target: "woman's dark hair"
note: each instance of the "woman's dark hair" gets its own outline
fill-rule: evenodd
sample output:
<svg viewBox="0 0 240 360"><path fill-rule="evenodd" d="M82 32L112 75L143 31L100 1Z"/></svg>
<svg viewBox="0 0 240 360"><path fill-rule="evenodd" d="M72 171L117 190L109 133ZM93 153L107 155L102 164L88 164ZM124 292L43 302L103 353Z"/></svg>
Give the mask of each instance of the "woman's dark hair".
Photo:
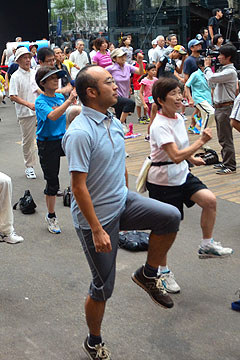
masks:
<svg viewBox="0 0 240 360"><path fill-rule="evenodd" d="M160 77L153 85L152 90L152 94L153 98L159 109L161 108L161 106L158 101L158 98L163 101L167 100L166 99L167 94L171 91L179 87L179 83L178 80L170 77Z"/></svg>
<svg viewBox="0 0 240 360"><path fill-rule="evenodd" d="M51 66L41 66L38 70L35 76L36 84L37 82L38 87L43 91L45 90L43 85L42 87L42 85L44 82L45 81L41 82L41 80L48 72L52 70L56 70L56 68Z"/></svg>
<svg viewBox="0 0 240 360"><path fill-rule="evenodd" d="M87 105L87 95L86 91L88 87L91 87L96 89L99 95L100 93L98 85L98 80L92 76L90 70L92 67L96 67L98 65L87 65L79 71L76 79L75 82L76 91L83 105Z"/></svg>
<svg viewBox="0 0 240 360"><path fill-rule="evenodd" d="M94 42L94 44L97 50L100 50L101 45L106 42L108 45L108 41L103 37L99 38L97 38Z"/></svg>
<svg viewBox="0 0 240 360"><path fill-rule="evenodd" d="M119 47L124 47L125 46L124 42L128 39L128 36L123 36L121 39L120 44L119 42Z"/></svg>
<svg viewBox="0 0 240 360"><path fill-rule="evenodd" d="M236 60L235 59L237 54L237 50L235 46L231 44L227 43L227 44L222 45L219 49L218 51L226 57L231 57L230 60L232 63Z"/></svg>
<svg viewBox="0 0 240 360"><path fill-rule="evenodd" d="M156 65L151 63L149 64L147 64L145 69L146 71L146 73L141 76L138 80L139 84L142 80L143 79L148 75L147 71L152 70L150 69L156 68Z"/></svg>
<svg viewBox="0 0 240 360"><path fill-rule="evenodd" d="M220 34L215 34L213 38L213 45L217 45L218 40L219 38L223 38L224 37Z"/></svg>

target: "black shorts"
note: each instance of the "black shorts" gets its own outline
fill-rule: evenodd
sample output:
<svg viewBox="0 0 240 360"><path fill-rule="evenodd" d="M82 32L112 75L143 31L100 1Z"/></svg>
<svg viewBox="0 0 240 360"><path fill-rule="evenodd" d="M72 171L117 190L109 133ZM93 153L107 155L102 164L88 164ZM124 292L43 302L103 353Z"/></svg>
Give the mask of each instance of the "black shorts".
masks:
<svg viewBox="0 0 240 360"><path fill-rule="evenodd" d="M118 96L118 100L117 103L112 107L115 109L116 115L117 118L120 119L122 112L127 113L133 113L135 109L135 101L131 99L127 98L121 97Z"/></svg>
<svg viewBox="0 0 240 360"><path fill-rule="evenodd" d="M60 157L65 155L62 149L61 144L61 139L57 140L49 141L41 141L37 140L38 152L40 163L44 176L44 178L47 182L46 186L44 190L44 194L52 196L56 195L59 188L59 180L58 178L60 166Z"/></svg>
<svg viewBox="0 0 240 360"><path fill-rule="evenodd" d="M184 216L183 207L184 204L189 208L193 206L196 203L190 199L193 194L202 189L207 189L207 186L200 181L197 177L189 173L185 183L179 186L163 186L154 184L147 182L147 188L149 192L149 197L172 205L178 208L181 213L183 219Z"/></svg>

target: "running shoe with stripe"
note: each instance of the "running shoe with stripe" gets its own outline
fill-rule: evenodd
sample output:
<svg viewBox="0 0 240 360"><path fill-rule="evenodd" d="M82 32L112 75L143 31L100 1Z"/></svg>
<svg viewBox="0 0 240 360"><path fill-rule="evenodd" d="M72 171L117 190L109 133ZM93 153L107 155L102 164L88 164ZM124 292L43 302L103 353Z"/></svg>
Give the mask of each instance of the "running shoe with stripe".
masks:
<svg viewBox="0 0 240 360"><path fill-rule="evenodd" d="M180 290L180 286L177 283L175 279L174 275L170 270L169 272L163 273L160 274L162 282L162 283L164 287L168 293L179 293L181 289Z"/></svg>
<svg viewBox="0 0 240 360"><path fill-rule="evenodd" d="M105 343L101 343L92 347L88 344L88 339L87 337L82 345L83 349L90 359L101 360L111 360L111 356L110 352L104 344Z"/></svg>
<svg viewBox="0 0 240 360"><path fill-rule="evenodd" d="M198 254L200 259L207 258L217 258L230 256L233 252L234 251L230 248L225 248L220 244L222 243L218 242L212 241L212 242L203 247L201 246L199 247Z"/></svg>
<svg viewBox="0 0 240 360"><path fill-rule="evenodd" d="M232 174L236 173L236 169L234 170L233 170L225 166L223 166L219 168L216 172L216 174L221 175L225 175Z"/></svg>
<svg viewBox="0 0 240 360"><path fill-rule="evenodd" d="M144 275L144 265L141 267L132 274L132 280L138 285L146 291L154 302L159 305L160 305L165 308L171 308L175 305L174 304L171 298L167 293L163 285L162 281L161 276L153 277L149 278Z"/></svg>

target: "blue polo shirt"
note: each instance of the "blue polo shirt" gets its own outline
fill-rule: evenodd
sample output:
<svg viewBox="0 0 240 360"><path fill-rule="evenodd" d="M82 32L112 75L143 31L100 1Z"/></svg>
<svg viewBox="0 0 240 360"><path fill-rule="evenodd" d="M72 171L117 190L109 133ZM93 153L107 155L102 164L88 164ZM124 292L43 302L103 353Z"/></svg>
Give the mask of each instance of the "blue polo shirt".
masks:
<svg viewBox="0 0 240 360"><path fill-rule="evenodd" d="M43 94L39 95L35 102L35 107L37 119L37 139L41 141L46 141L63 139L62 138L66 130L66 115L65 113L61 116L55 121L49 119L48 114L58 107L62 105L65 101L64 95L57 93L56 92L54 97L49 97Z"/></svg>
<svg viewBox="0 0 240 360"><path fill-rule="evenodd" d="M68 161L69 172L75 171L79 172L88 173L86 183L97 216L102 226L105 225L118 215L125 205L128 190L125 183L125 152L124 135L120 121L114 117L109 113L106 115L83 105L81 114L76 117L69 127L62 141L62 146L67 157ZM90 229L89 224L79 209L75 200L73 200L71 206L74 226L78 228L80 224L82 229Z"/></svg>
<svg viewBox="0 0 240 360"><path fill-rule="evenodd" d="M211 106L212 104L211 90L210 88L203 72L199 69L198 70L191 74L185 85L188 87L191 87L192 93L192 97L194 101L195 104L198 104L204 101L207 101Z"/></svg>

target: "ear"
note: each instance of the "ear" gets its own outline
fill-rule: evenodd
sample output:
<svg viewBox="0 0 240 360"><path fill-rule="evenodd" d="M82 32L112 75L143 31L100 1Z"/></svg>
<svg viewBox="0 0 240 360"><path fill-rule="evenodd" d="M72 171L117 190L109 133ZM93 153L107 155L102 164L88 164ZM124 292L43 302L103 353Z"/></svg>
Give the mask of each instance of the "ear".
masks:
<svg viewBox="0 0 240 360"><path fill-rule="evenodd" d="M98 94L96 89L91 87L89 87L86 89L86 93L89 98L94 99L96 98Z"/></svg>
<svg viewBox="0 0 240 360"><path fill-rule="evenodd" d="M161 100L160 100L159 96L157 99L158 104L161 105L162 108L163 101Z"/></svg>

